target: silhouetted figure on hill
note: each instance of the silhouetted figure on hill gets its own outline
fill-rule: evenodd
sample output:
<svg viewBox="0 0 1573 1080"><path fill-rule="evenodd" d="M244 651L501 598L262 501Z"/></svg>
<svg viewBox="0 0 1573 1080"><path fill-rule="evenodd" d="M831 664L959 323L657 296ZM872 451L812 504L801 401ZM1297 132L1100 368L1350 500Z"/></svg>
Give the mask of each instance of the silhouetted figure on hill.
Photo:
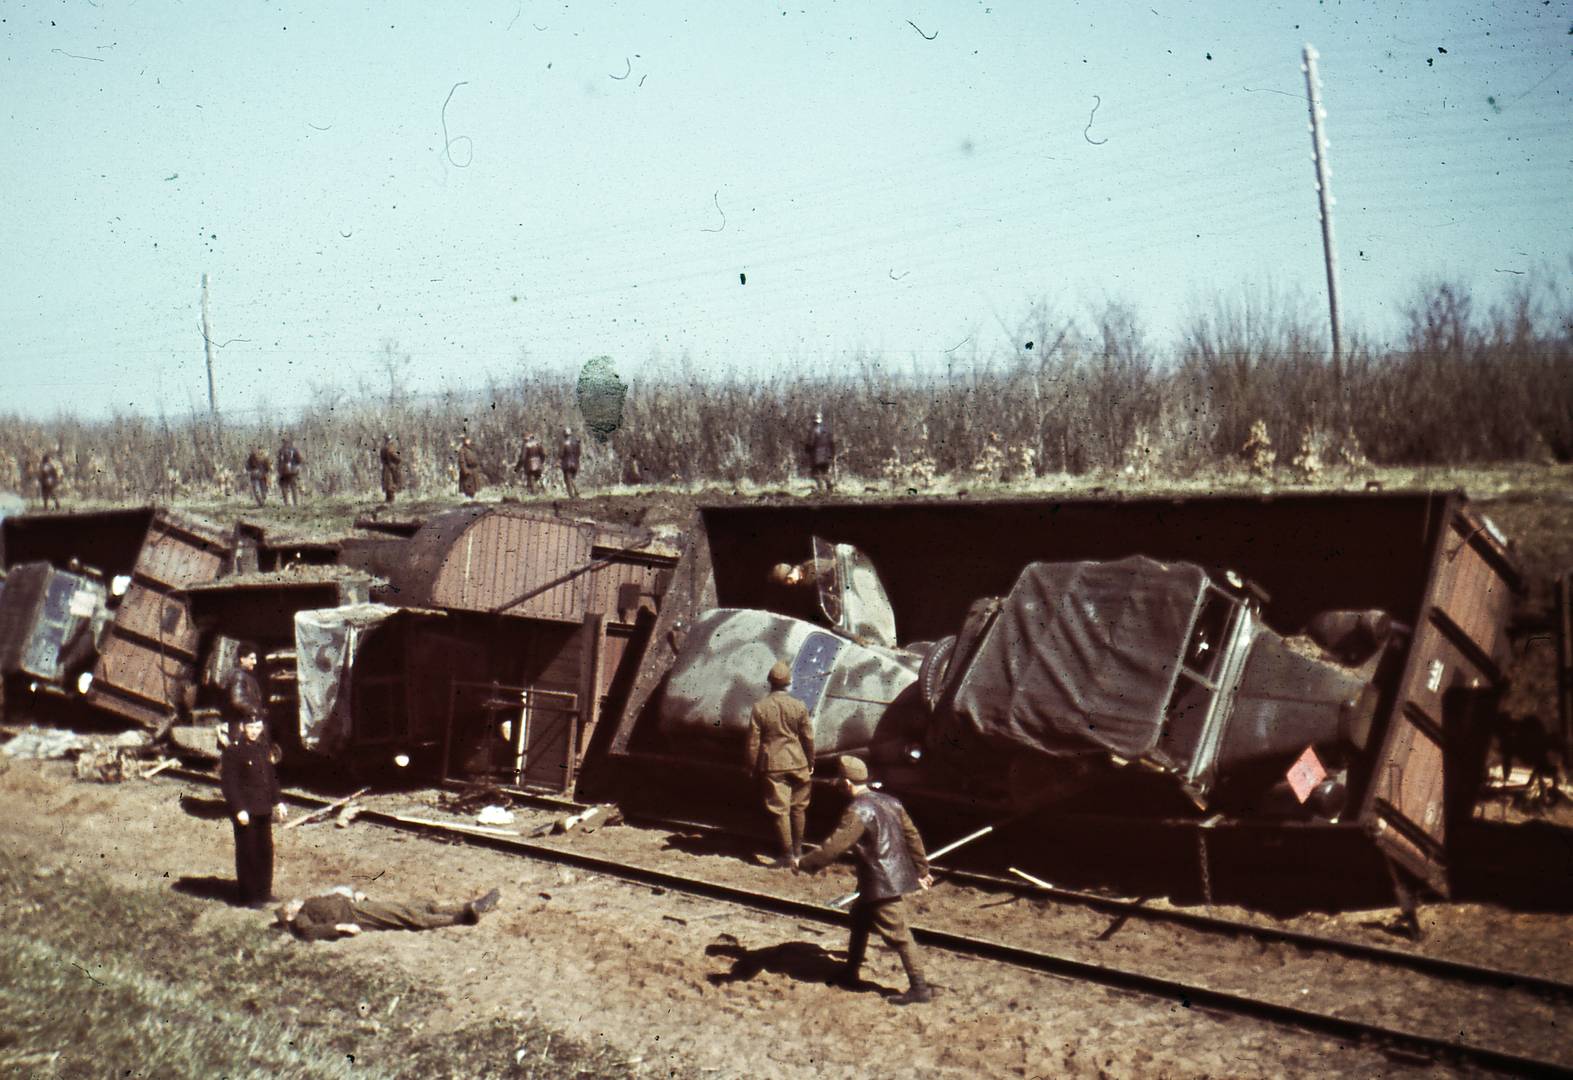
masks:
<svg viewBox="0 0 1573 1080"><path fill-rule="evenodd" d="M299 506L299 478L303 469L304 461L302 454L295 446L290 435L284 434L277 456L277 472L281 502L286 505Z"/></svg>

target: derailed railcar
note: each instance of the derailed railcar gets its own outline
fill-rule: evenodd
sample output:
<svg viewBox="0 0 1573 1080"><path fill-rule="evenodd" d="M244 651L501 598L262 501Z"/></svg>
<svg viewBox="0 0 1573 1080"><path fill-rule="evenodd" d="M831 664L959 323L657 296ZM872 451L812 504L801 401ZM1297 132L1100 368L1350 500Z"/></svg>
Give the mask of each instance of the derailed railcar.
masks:
<svg viewBox="0 0 1573 1080"><path fill-rule="evenodd" d="M1265 610L1279 637L1294 633L1322 611L1381 612L1405 629L1381 655L1380 698L1365 700L1357 748L1350 751L1343 805L1335 813L1291 819L1295 828L1370 836L1382 855L1437 890L1446 893L1448 833L1473 807L1493 694L1501 688L1507 614L1518 579L1504 539L1457 494L1415 493L951 504L789 506L703 509L654 631L654 642L608 748L624 779L638 774L641 759L668 770L696 760L740 767L740 755L727 739L675 738L659 717L671 686L663 681L690 634L709 632L717 609L786 610L787 602L769 579L772 563L797 561L813 550L814 537L827 537L864 551L886 585L907 652L927 660L958 628L978 624L975 600L1009 595L1024 569L1036 563L1099 565L1140 557L1193 567L1199 588L1217 588L1234 576L1272 597ZM1131 769L1131 777L1102 785L1103 813L1148 812L1200 823L1203 811L1181 805L1161 810L1139 797L1143 769ZM880 707L896 728L932 726L934 701L924 702L920 676ZM1213 830L1289 824L1249 807L1205 816ZM890 785L919 794L935 777L889 762ZM1185 777L1198 806L1206 806L1210 786L1199 773ZM988 812L985 792L959 783L951 791ZM1258 724L1272 726L1274 704L1257 703ZM867 642L841 642L837 649L877 649ZM762 684L762 669L745 675Z"/></svg>
<svg viewBox="0 0 1573 1080"><path fill-rule="evenodd" d="M0 561L9 568L45 563L56 571L103 581L107 586L100 629L94 632L89 660L78 672L75 663L67 665L70 685L31 678L25 685L80 701L90 707L149 728L165 726L175 718L196 675L199 642L183 589L216 578L232 564L234 534L208 521L165 509L151 507L77 514L38 514L7 517L0 524ZM26 701L7 698L6 708L26 708Z"/></svg>
<svg viewBox="0 0 1573 1080"><path fill-rule="evenodd" d="M465 508L433 516L399 546L380 549L375 566L387 584L372 591L373 604L354 609L303 611L296 616L297 671L301 689L300 742L321 756L358 762L361 769L397 762L441 779L481 780L572 794L606 704L621 704L679 554L675 538L507 506Z"/></svg>

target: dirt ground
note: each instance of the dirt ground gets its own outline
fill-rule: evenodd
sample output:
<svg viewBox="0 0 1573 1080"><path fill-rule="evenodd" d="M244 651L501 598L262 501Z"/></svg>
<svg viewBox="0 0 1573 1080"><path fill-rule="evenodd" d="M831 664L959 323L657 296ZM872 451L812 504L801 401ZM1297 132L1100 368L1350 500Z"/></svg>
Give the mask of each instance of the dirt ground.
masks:
<svg viewBox="0 0 1573 1080"><path fill-rule="evenodd" d="M278 832L278 894L305 895L343 882L387 899L458 901L498 885L503 904L479 926L417 934L388 932L314 946L278 936L271 947L315 950L325 961L388 965L441 991L445 1005L426 1019L429 1030L526 1015L573 1036L617 1048L640 1074L807 1077L926 1076L1217 1076L1440 1075L1444 1072L1290 1029L976 961L926 954L938 998L929 1006L896 1010L875 989L853 994L824 984L844 944L841 930L749 913L724 904L655 890L501 853L440 844L367 825L312 825ZM107 785L77 781L66 762L0 761L0 845L77 874L99 874L125 888L192 893L209 898L201 923L267 922L267 915L228 905L233 853L227 823L182 810L181 793L209 798L213 792L166 779ZM1334 993L1356 1005L1366 976L1326 960L1310 967L1291 950L1244 945L1198 961L1195 936L1134 922L1103 942L1109 918L940 885L916 904L915 921L1101 961L1162 971L1228 989L1276 992L1306 1002ZM755 866L732 846L627 826L554 839L582 851L822 901L851 887L847 870L801 879ZM1425 909L1429 949L1569 977L1570 920L1564 915L1435 906ZM1483 993L1438 1006L1460 1034L1476 1040L1504 1024L1524 1024L1525 1003ZM1385 911L1293 919L1287 926L1380 939ZM1390 1011L1424 1027L1427 992L1398 981ZM875 943L865 977L889 991L904 985L896 959ZM434 794L378 796L376 808L438 817ZM1480 942L1509 940L1514 956L1481 956ZM516 810L520 829L547 818ZM1533 1049L1555 1054L1555 1041Z"/></svg>

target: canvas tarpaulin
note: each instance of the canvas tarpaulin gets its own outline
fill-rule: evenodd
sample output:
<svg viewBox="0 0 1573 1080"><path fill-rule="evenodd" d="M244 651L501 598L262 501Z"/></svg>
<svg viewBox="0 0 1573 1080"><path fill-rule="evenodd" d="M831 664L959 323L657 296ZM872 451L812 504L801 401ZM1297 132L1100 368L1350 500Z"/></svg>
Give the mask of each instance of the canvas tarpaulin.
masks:
<svg viewBox="0 0 1573 1080"><path fill-rule="evenodd" d="M953 713L962 730L993 745L1062 754L1102 750L1133 759L1153 749L1162 729L1165 706L1194 613L1208 578L1200 567L1186 563L1162 563L1141 555L1114 562L1033 562L1021 573L957 689Z"/></svg>
<svg viewBox="0 0 1573 1080"><path fill-rule="evenodd" d="M396 614L399 609L381 604L359 604L334 608L297 611L294 622L299 704L299 730L302 747L312 751L330 753L344 744L351 734L351 675L354 657L364 633Z"/></svg>

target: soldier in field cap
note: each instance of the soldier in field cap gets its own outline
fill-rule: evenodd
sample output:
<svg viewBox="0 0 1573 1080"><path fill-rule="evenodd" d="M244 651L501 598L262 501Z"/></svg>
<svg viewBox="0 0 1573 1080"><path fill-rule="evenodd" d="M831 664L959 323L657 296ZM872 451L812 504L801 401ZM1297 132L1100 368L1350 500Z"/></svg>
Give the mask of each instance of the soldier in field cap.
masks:
<svg viewBox="0 0 1573 1080"><path fill-rule="evenodd" d="M795 867L801 855L805 818L811 791L811 779L815 750L812 720L805 704L787 692L792 673L786 661L777 661L768 672L770 692L753 706L747 749L747 762L759 782L765 809L775 828L779 856L775 864L777 868Z"/></svg>
<svg viewBox="0 0 1573 1080"><path fill-rule="evenodd" d="M858 894L851 907L851 930L846 967L836 982L849 987L857 987L870 929L875 930L899 956L910 983L906 993L887 999L895 1006L930 1002L933 994L919 965L911 932L906 923L903 896L932 886L924 844L905 809L894 796L870 788L868 767L859 758L843 755L837 761L841 785L850 800L836 828L821 848L802 859L798 868L806 874L819 871L850 850L857 863Z"/></svg>

